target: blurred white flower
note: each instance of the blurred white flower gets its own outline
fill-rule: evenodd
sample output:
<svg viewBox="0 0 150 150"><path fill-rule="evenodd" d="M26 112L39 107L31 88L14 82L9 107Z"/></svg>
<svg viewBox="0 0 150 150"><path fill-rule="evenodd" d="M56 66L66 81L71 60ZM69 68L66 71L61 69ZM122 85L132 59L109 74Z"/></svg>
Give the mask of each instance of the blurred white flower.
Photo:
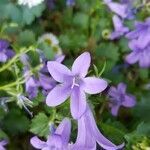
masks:
<svg viewBox="0 0 150 150"><path fill-rule="evenodd" d="M26 5L30 8L31 8L38 5L44 1L45 0L18 0L18 4L21 5Z"/></svg>
<svg viewBox="0 0 150 150"><path fill-rule="evenodd" d="M50 45L55 46L59 44L59 40L58 39L54 34L50 33L45 33L47 34L44 34L39 38L38 43L46 42Z"/></svg>
<svg viewBox="0 0 150 150"><path fill-rule="evenodd" d="M59 45L59 40L58 39L54 34L50 33L47 33L43 34L40 38L39 36L38 43L42 43L45 42L46 43L53 48L54 53L59 56L60 55L62 55L62 50Z"/></svg>

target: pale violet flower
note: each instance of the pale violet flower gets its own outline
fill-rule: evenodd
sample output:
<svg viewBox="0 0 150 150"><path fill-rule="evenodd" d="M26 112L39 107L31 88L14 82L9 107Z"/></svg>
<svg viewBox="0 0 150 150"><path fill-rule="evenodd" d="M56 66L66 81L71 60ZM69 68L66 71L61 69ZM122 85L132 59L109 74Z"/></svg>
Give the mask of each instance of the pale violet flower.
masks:
<svg viewBox="0 0 150 150"><path fill-rule="evenodd" d="M89 106L87 106L87 109L85 113L78 121L78 132L77 139L74 145L73 145L71 150L96 150L97 144L102 148L106 150L118 150L123 148L124 146L124 144L117 146L110 141L102 135L102 134L99 130L97 126L93 115L91 110Z"/></svg>
<svg viewBox="0 0 150 150"><path fill-rule="evenodd" d="M111 40L117 39L122 36L129 31L128 27L125 27L123 24L123 20L121 19L116 15L114 16L113 17L114 30L115 29L111 34L110 37Z"/></svg>
<svg viewBox="0 0 150 150"><path fill-rule="evenodd" d="M119 83L121 84L118 84L117 88L115 87L111 87L108 94L110 99L110 103L109 105L111 109L111 113L113 116L117 116L118 114L119 109L121 106L128 107L134 107L136 103L136 100L134 96L130 94L127 94L126 92L126 88L127 88L125 84L123 83Z"/></svg>
<svg viewBox="0 0 150 150"><path fill-rule="evenodd" d="M92 94L96 94L101 92L106 89L107 85L106 81L102 79L94 77L86 77L88 70L90 66L91 60L90 54L87 52L85 52L79 56L74 62L72 66L72 69L70 70L65 66L55 61L49 61L47 64L48 69L51 75L56 81L60 83L55 88L51 90L46 99L46 104L49 106L53 107L59 105L69 98L70 96L70 103L71 113L73 117L73 118L78 119L83 115L86 109L86 104L87 106L86 99L86 94L84 93Z"/></svg>
<svg viewBox="0 0 150 150"><path fill-rule="evenodd" d="M0 62L5 63L8 59L12 58L15 54L12 49L9 48L9 42L7 40L1 39L0 40Z"/></svg>
<svg viewBox="0 0 150 150"><path fill-rule="evenodd" d="M9 142L5 140L1 140L0 143L0 150L5 150L7 149L3 146L6 146L8 143Z"/></svg>
<svg viewBox="0 0 150 150"><path fill-rule="evenodd" d="M18 4L21 5L26 5L30 8L31 8L40 4L45 0L18 0Z"/></svg>
<svg viewBox="0 0 150 150"><path fill-rule="evenodd" d="M48 138L46 142L41 140L36 136L32 138L31 138L30 142L34 148L44 150L70 150L68 149L70 136L71 128L71 123L69 119L65 118L59 125L56 130L49 135Z"/></svg>

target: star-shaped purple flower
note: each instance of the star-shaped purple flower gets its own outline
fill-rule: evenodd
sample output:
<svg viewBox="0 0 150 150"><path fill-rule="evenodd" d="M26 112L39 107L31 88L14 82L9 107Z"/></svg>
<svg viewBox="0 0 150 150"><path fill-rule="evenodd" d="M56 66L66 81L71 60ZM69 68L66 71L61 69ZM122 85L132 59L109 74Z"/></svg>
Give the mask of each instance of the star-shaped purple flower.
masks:
<svg viewBox="0 0 150 150"><path fill-rule="evenodd" d="M134 63L138 62L140 67L142 68L146 68L150 67L150 43L147 47L143 48L140 48L136 40L133 40L129 45L129 46L132 51L131 53L127 55L125 59L126 59L126 62L130 64L134 64Z"/></svg>
<svg viewBox="0 0 150 150"><path fill-rule="evenodd" d="M110 150L117 150L123 148L124 144L117 146L110 141L102 135L102 134L99 130L97 126L93 115L89 106L88 106L86 111L84 115L78 120L78 134L77 139L71 150L96 150L96 143L98 143L103 149Z"/></svg>
<svg viewBox="0 0 150 150"><path fill-rule="evenodd" d="M113 87L111 87L108 94L110 98L110 105L109 105L111 109L111 112L113 116L117 116L118 114L118 113L120 106L129 107L134 107L136 103L136 100L134 96L130 94L126 94L126 85L123 83L119 83L121 84L118 84L117 88Z"/></svg>
<svg viewBox="0 0 150 150"><path fill-rule="evenodd" d="M135 29L127 34L126 37L130 40L129 45L131 44L131 46L133 41L134 43L136 39L136 43L139 48L143 49L149 45L150 43L150 18L147 18L145 22L135 22Z"/></svg>
<svg viewBox="0 0 150 150"><path fill-rule="evenodd" d="M4 146L8 144L8 141L4 140L3 140L1 141L0 142L0 150L6 150L6 148Z"/></svg>
<svg viewBox="0 0 150 150"><path fill-rule="evenodd" d="M4 62L3 63L7 61L9 59L13 57L15 53L14 54L13 50L9 49L9 42L6 40L0 39L0 62Z"/></svg>
<svg viewBox="0 0 150 150"><path fill-rule="evenodd" d="M105 80L94 77L84 77L87 75L91 60L90 54L87 52L85 52L78 57L73 64L71 71L65 66L57 62L53 61L49 61L47 65L49 71L52 77L58 82L60 82L60 84L55 87L48 95L46 99L46 104L49 106L54 106L52 107L59 105L64 102L64 101L70 97L71 103L70 101L71 113L73 117L73 118L78 119L83 115L86 109L86 94L84 93L92 94L96 94L103 91L107 87L107 83Z"/></svg>
<svg viewBox="0 0 150 150"><path fill-rule="evenodd" d="M60 124L57 128L52 134L48 136L48 138L46 142L41 140L36 136L32 138L31 138L30 142L34 148L44 150L67 150L68 145L70 136L71 128L71 124L70 119L69 121L66 117Z"/></svg>
<svg viewBox="0 0 150 150"><path fill-rule="evenodd" d="M129 31L128 27L125 27L123 24L123 20L122 20L116 15L114 16L113 17L113 22L115 31L111 33L110 39L112 40L117 39L122 36Z"/></svg>

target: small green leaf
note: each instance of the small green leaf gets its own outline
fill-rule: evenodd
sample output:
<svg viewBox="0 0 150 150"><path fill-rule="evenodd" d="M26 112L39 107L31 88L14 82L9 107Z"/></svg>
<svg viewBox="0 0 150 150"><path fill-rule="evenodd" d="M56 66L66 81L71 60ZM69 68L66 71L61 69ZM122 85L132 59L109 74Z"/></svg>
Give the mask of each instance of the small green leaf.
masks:
<svg viewBox="0 0 150 150"><path fill-rule="evenodd" d="M30 131L35 134L39 136L42 136L47 137L47 136L49 133L49 118L43 113L39 113L39 114L35 116L32 120L31 126L30 127Z"/></svg>

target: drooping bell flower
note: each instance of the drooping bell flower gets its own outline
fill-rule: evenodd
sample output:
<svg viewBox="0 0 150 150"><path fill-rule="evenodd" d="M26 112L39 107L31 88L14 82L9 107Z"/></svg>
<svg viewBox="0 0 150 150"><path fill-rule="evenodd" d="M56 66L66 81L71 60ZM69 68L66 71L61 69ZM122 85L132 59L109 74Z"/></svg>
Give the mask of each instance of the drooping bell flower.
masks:
<svg viewBox="0 0 150 150"><path fill-rule="evenodd" d="M96 144L98 143L99 146L104 149L109 150L118 150L122 148L123 148L124 144L117 146L114 144L112 142L102 135L102 134L99 130L97 126L93 115L91 110L89 106L88 106L86 111L82 117L78 120L78 134L77 139L74 145L73 146L72 150L96 150Z"/></svg>
<svg viewBox="0 0 150 150"><path fill-rule="evenodd" d="M68 147L69 140L70 136L71 128L71 123L69 119L65 118L59 125L55 131L49 135L47 141L43 141L41 140L36 136L32 138L31 138L30 142L34 148L44 150L69 150Z"/></svg>
<svg viewBox="0 0 150 150"><path fill-rule="evenodd" d="M129 31L128 27L125 27L123 24L123 20L121 20L118 16L114 15L116 16L113 16L113 20L114 28L115 29L114 32L111 33L110 38L112 40L117 39L122 36Z"/></svg>
<svg viewBox="0 0 150 150"><path fill-rule="evenodd" d="M9 42L6 40L0 39L0 62L4 62L3 63L7 61L8 59L12 58L15 54L12 49L9 48Z"/></svg>
<svg viewBox="0 0 150 150"><path fill-rule="evenodd" d="M9 142L5 140L1 140L0 143L0 150L5 150L7 149L3 146L6 146L8 143Z"/></svg>
<svg viewBox="0 0 150 150"><path fill-rule="evenodd" d="M86 109L86 94L84 93L92 94L96 94L102 92L107 86L107 82L104 80L99 78L93 77L86 77L88 70L90 66L91 58L89 52L85 52L79 56L74 62L71 70L70 70L65 66L55 61L49 61L47 65L49 71L51 75L56 81L60 83L55 88L51 90L46 99L46 104L49 106L53 107L59 105L69 98L70 95L70 101L71 113L73 117L73 118L78 119L83 115Z"/></svg>
<svg viewBox="0 0 150 150"><path fill-rule="evenodd" d="M113 87L111 87L108 94L110 98L110 103L109 105L111 109L111 113L113 116L117 116L118 114L119 109L121 106L128 107L134 107L136 103L136 100L134 96L130 94L127 94L126 92L126 88L127 88L125 84L123 83L119 83L121 84L118 84L117 88Z"/></svg>

